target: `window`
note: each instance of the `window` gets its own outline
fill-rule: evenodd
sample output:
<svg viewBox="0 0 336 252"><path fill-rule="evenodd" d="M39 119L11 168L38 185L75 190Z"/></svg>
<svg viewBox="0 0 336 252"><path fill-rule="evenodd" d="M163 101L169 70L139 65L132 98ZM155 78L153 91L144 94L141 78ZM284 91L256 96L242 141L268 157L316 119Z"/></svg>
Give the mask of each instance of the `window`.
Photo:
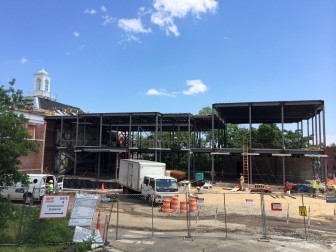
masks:
<svg viewBox="0 0 336 252"><path fill-rule="evenodd" d="M48 92L49 90L49 81L47 80L45 80L45 91Z"/></svg>
<svg viewBox="0 0 336 252"><path fill-rule="evenodd" d="M32 137L30 138L35 139L35 125L28 125L28 134Z"/></svg>
<svg viewBox="0 0 336 252"><path fill-rule="evenodd" d="M36 81L36 88L37 90L41 90L42 86L41 85L41 80L39 77Z"/></svg>
<svg viewBox="0 0 336 252"><path fill-rule="evenodd" d="M155 187L155 183L154 179L150 179L150 181L149 185L154 189Z"/></svg>

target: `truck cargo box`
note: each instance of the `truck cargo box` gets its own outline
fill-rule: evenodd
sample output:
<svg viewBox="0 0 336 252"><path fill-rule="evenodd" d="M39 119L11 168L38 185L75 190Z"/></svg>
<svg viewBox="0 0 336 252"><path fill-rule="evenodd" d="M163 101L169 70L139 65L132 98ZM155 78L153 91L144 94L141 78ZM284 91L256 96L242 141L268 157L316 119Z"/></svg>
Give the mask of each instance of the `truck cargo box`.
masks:
<svg viewBox="0 0 336 252"><path fill-rule="evenodd" d="M150 175L165 176L165 167L166 167L165 163L156 162L152 161L145 160L127 159L120 160L119 179L119 184L125 187L137 192L141 192L141 185L143 181L144 176L150 174Z"/></svg>

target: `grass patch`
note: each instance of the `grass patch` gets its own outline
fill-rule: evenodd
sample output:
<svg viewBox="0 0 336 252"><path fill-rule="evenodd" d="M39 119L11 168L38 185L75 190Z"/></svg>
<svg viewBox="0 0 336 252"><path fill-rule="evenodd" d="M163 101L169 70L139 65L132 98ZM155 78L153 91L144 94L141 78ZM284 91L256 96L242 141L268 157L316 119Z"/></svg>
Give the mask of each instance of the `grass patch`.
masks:
<svg viewBox="0 0 336 252"><path fill-rule="evenodd" d="M44 251L53 252L60 252L64 250L68 246L62 245L59 245L55 246L37 246L39 247L31 246L0 246L0 251L13 252L46 252Z"/></svg>

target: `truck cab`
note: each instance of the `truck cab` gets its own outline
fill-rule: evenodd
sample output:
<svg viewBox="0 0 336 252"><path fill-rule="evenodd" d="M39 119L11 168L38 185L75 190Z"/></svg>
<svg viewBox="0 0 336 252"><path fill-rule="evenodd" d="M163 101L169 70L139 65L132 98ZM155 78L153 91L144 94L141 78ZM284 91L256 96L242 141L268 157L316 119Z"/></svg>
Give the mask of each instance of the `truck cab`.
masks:
<svg viewBox="0 0 336 252"><path fill-rule="evenodd" d="M143 180L143 182L141 186L141 191L142 195L146 198L149 203L149 205L154 198L154 203L162 203L165 197L166 198L170 198L175 195L179 193L178 192L177 180L171 177L163 176L145 176ZM153 198L152 200L152 196L153 194Z"/></svg>

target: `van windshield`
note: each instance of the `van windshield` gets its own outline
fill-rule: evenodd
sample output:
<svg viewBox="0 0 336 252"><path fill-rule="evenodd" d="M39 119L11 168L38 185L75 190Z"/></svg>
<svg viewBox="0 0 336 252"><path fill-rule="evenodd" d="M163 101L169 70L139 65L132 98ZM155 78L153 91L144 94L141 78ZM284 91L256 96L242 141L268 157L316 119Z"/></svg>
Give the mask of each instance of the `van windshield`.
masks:
<svg viewBox="0 0 336 252"><path fill-rule="evenodd" d="M170 179L157 179L156 182L156 191L159 192L177 192L178 190L176 180Z"/></svg>

